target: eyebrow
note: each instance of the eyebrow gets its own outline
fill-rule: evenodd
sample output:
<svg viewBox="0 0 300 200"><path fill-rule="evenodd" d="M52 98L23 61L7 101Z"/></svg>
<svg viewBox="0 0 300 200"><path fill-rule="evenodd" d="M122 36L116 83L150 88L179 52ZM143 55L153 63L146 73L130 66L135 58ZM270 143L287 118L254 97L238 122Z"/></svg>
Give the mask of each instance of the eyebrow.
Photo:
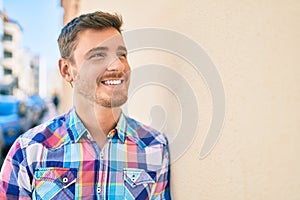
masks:
<svg viewBox="0 0 300 200"><path fill-rule="evenodd" d="M93 52L102 51L109 51L109 48L105 46L99 46L94 48L93 48L89 50L86 54L87 56L93 53ZM126 51L127 53L127 48L124 46L120 46L122 45L118 46L117 50Z"/></svg>
<svg viewBox="0 0 300 200"><path fill-rule="evenodd" d="M120 46L119 45L118 50L122 50L127 52L127 48L124 46Z"/></svg>

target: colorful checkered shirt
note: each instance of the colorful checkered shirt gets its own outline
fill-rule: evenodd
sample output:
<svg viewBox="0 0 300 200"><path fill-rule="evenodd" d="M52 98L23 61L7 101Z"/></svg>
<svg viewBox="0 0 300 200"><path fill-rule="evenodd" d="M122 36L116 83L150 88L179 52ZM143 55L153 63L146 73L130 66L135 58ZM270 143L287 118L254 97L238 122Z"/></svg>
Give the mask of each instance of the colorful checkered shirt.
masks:
<svg viewBox="0 0 300 200"><path fill-rule="evenodd" d="M56 199L60 200L69 199L109 199L113 200L136 199L171 199L169 186L170 173L168 144L165 136L157 131L142 124L128 117L122 113L115 129L110 132L107 141L101 150L97 144L91 137L89 133L79 118L76 114L75 109L71 109L68 113L55 118L24 133L16 140L9 153L2 167L0 179L0 199Z"/></svg>

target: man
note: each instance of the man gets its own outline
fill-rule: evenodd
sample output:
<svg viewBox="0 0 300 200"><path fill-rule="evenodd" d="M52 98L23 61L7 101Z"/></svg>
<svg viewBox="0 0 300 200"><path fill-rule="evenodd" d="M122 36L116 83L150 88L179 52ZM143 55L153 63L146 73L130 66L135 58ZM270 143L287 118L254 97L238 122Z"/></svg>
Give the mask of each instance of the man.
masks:
<svg viewBox="0 0 300 200"><path fill-rule="evenodd" d="M138 122L126 116L120 108L127 100L127 95L130 78L130 69L127 59L127 51L121 33L122 20L120 16L103 12L94 12L77 17L67 24L62 30L58 40L61 56L58 63L61 75L73 88L74 107L67 113L57 117L28 131L19 137L12 147L3 165L1 174L0 195L1 199L112 199L170 199L169 180L170 176L168 143L166 137L157 131Z"/></svg>

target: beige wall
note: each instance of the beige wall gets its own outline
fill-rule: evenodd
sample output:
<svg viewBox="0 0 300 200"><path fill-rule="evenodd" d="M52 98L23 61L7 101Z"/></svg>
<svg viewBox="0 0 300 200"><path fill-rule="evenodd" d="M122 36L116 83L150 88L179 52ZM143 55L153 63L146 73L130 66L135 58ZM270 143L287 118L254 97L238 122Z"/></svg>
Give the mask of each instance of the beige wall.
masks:
<svg viewBox="0 0 300 200"><path fill-rule="evenodd" d="M299 58L300 46L300 0L250 0L240 1L236 0L218 1L189 0L185 1L164 0L142 1L137 0L127 1L104 1L86 0L80 2L79 13L94 11L98 9L122 13L125 23L124 29L129 30L146 27L158 27L170 29L182 33L201 45L216 66L223 82L226 96L226 113L222 134L212 152L203 159L199 159L200 150L210 125L213 107L209 89L201 76L196 74L189 66L177 57L154 51L141 51L130 56L130 62L133 69L142 64L154 62L171 66L189 81L197 98L199 109L199 124L196 135L191 144L178 159L172 159L172 191L174 199L232 199L236 200L243 199L255 200L262 199L278 200L285 199L293 200L300 199L300 163L299 159L300 147L299 143L300 139L300 86L299 82L300 72L300 62ZM172 113L167 113L170 119L164 129L170 140L171 145L178 135L174 134L180 125L180 110L185 107L178 105L171 94L162 92L163 88L152 88L144 87L141 92L130 98L129 105L129 113L144 122L149 124L149 114L152 104L156 104L174 106ZM145 100L144 93L150 97ZM186 133L188 139L190 133Z"/></svg>

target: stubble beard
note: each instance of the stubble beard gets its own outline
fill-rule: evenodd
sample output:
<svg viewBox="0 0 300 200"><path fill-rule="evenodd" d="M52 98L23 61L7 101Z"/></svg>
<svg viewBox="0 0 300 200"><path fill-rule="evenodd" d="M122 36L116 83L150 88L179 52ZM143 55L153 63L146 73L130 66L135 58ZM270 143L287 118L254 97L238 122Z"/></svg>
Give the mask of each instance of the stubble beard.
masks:
<svg viewBox="0 0 300 200"><path fill-rule="evenodd" d="M102 107L111 108L119 107L126 103L126 102L128 98L127 92L121 91L118 91L114 92L111 98L105 98L104 96L103 98L101 94L97 95L96 93L95 102L96 104L102 106Z"/></svg>
<svg viewBox="0 0 300 200"><path fill-rule="evenodd" d="M123 84L126 84L125 88L119 89L118 88L113 91L111 96L108 97L100 92L97 92L99 86L100 87L101 87L101 83L96 84L94 83L82 80L81 79L79 74L77 74L76 81L76 87L75 92L77 93L86 100L86 103L90 103L92 106L93 104L107 108L114 108L119 107L126 103L128 98L128 89L129 83L128 76Z"/></svg>

